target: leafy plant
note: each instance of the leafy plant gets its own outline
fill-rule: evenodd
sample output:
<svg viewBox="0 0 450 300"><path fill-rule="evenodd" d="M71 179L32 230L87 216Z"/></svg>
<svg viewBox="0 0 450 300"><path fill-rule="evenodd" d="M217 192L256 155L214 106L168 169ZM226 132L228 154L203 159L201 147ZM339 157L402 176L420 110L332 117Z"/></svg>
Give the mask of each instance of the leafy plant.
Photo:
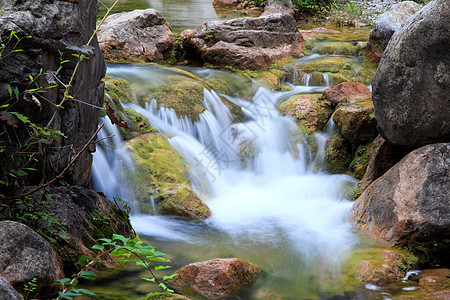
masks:
<svg viewBox="0 0 450 300"><path fill-rule="evenodd" d="M88 270L95 262L101 262L100 258L108 254L112 256L118 257L120 261L133 262L144 267L149 271L150 277L142 278L147 281L157 283L164 292L174 292L163 282L176 276L178 274L174 274L167 276L163 276L160 280L156 277L154 272L164 269L171 268L171 266L163 265L159 265L152 268L150 263L157 262L170 263L170 260L164 256L165 254L157 250L153 247L149 245L144 245L138 237L130 239L118 234L113 234L112 239L100 238L101 243L94 245L91 249L99 251L97 257L91 257L83 256L78 263L84 266L80 271L71 278L66 278L56 281L62 286L63 290L59 292L58 300L63 299L68 300L72 300L72 297L84 295L94 295L96 294L86 289L81 289L77 287L80 279L95 280L96 274Z"/></svg>

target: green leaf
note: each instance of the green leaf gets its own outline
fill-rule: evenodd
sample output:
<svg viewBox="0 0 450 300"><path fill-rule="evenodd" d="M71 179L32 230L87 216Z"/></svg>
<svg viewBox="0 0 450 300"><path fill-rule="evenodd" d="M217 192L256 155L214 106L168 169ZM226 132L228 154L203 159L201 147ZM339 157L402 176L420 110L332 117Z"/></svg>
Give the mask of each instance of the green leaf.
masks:
<svg viewBox="0 0 450 300"><path fill-rule="evenodd" d="M94 273L89 271L83 271L79 273L79 277L91 280L95 280L96 276L98 276Z"/></svg>
<svg viewBox="0 0 450 300"><path fill-rule="evenodd" d="M12 90L11 86L8 85L8 88L7 88L10 95L11 98L12 96Z"/></svg>
<svg viewBox="0 0 450 300"><path fill-rule="evenodd" d="M114 233L112 237L113 240L118 240L122 241L123 244L126 245L130 239L131 238L126 238L122 235L116 234Z"/></svg>
<svg viewBox="0 0 450 300"><path fill-rule="evenodd" d="M163 257L157 257L147 256L146 258L151 261L167 262L170 262L170 259Z"/></svg>
<svg viewBox="0 0 450 300"><path fill-rule="evenodd" d="M92 296L96 296L97 295L93 292L89 290L85 289L77 289L76 291L83 294Z"/></svg>
<svg viewBox="0 0 450 300"><path fill-rule="evenodd" d="M18 177L19 176L27 176L28 174L28 173L20 169L16 171L15 171Z"/></svg>
<svg viewBox="0 0 450 300"><path fill-rule="evenodd" d="M171 279L176 276L179 275L175 273L175 274L170 275L166 276L163 277L163 280L167 280Z"/></svg>
<svg viewBox="0 0 450 300"><path fill-rule="evenodd" d="M0 107L1 108L5 108L9 107L10 104L5 104Z"/></svg>
<svg viewBox="0 0 450 300"><path fill-rule="evenodd" d="M58 282L62 284L63 285L64 285L72 280L69 278L62 278L64 279L55 280Z"/></svg>
<svg viewBox="0 0 450 300"><path fill-rule="evenodd" d="M159 270L171 268L171 266L156 266L155 269L155 271L158 271Z"/></svg>
<svg viewBox="0 0 450 300"><path fill-rule="evenodd" d="M105 247L104 246L104 245L97 244L93 246L92 247L93 250L98 250L103 251Z"/></svg>
<svg viewBox="0 0 450 300"><path fill-rule="evenodd" d="M153 282L155 282L155 278L144 278L146 277L142 278L142 279L147 281L155 283Z"/></svg>

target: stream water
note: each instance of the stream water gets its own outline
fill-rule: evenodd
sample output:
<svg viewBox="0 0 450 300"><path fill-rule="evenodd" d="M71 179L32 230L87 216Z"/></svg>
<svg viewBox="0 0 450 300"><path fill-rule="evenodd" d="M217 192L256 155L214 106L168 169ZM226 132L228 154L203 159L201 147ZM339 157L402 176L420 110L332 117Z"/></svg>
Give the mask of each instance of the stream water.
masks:
<svg viewBox="0 0 450 300"><path fill-rule="evenodd" d="M160 250L169 254L175 268L191 262L221 257L236 257L256 263L263 271L251 288L242 291L231 299L330 299L335 295L346 295L347 287L340 280L343 263L351 251L360 242L345 219L352 202L347 200L357 181L346 175L333 175L322 172L325 142L334 130L332 123L327 126L327 131L316 134L317 152L309 151L310 142L292 119L278 113L277 104L293 95L320 93L331 82L327 74L323 74L319 84L312 81L310 73L293 73L295 85L290 84L290 91L275 92L263 87L255 88L255 82L250 83L225 71L183 67L183 70L205 79L212 75L225 80L232 86L248 85L253 94L250 99L227 95L218 95L215 91L205 89L203 105L206 109L195 122L187 118L179 118L171 108L157 107L156 100L144 106L129 103L123 105L147 117L152 125L169 137L169 142L181 155L189 167L188 179L194 189L211 209L213 216L203 221L189 221L176 217L142 214L135 207L130 221L137 233ZM133 194L118 176L123 168L132 167L132 162L121 145L122 141L118 130L107 121L99 137L115 136L105 142L114 147L99 147L94 155L93 186L111 198L115 196L134 204ZM134 5L121 9L153 7L160 10L178 31L219 17L212 8L211 1L149 1L128 1ZM170 70L153 65L109 65L107 75L128 79L137 91L167 82ZM144 295L153 289L149 283L137 283L142 275L130 268L119 279L101 283L110 291L99 289L104 299L127 299ZM226 105L222 101L223 97L241 109L244 116L236 120ZM371 291L365 290L347 298L367 299ZM358 57L342 57L358 61ZM351 43L356 36L350 32ZM331 58L330 55L319 56L315 57Z"/></svg>

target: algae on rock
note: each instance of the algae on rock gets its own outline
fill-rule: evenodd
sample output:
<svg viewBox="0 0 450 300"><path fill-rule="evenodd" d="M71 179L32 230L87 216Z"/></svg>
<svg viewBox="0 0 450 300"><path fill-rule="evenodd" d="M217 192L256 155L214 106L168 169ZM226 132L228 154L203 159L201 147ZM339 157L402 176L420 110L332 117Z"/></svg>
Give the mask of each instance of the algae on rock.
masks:
<svg viewBox="0 0 450 300"><path fill-rule="evenodd" d="M135 193L135 197L139 202L139 207L142 212L148 213L152 213L152 197L158 204L157 211L162 214L176 215L199 219L208 217L212 214L206 205L195 193L190 186L186 178L187 168L181 157L164 138L164 137L158 134L145 134L128 141L124 146L130 150L131 157L134 159L135 167L124 176Z"/></svg>

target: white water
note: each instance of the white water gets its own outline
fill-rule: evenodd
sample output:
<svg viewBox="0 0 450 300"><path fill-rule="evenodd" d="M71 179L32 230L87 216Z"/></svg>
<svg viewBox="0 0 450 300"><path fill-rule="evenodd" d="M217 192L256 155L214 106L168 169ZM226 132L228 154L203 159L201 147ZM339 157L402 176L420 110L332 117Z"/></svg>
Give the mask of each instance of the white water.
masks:
<svg viewBox="0 0 450 300"><path fill-rule="evenodd" d="M145 108L127 103L126 108L132 108L149 119L151 124L170 137L169 141L181 154L191 168L188 176L194 188L211 209L213 215L201 225L168 217L135 214L132 218L133 227L137 232L157 239L197 245L204 248L207 244L217 242L217 236L234 241L238 248L256 244L260 248L248 251L262 251L275 245L287 253L292 253L292 259L284 257L279 266L272 262L273 258L254 258L266 271L273 270L270 276L279 276L280 269L301 269L304 277L313 267L316 278L338 272L340 263L355 243L356 239L344 219L352 203L345 200L345 193L354 186L355 182L351 177L344 175L330 175L316 170L323 164L323 153L326 139L329 135L323 134L317 136L319 150L317 156L309 153L305 136L292 119L282 116L275 107L278 102L296 93L309 93L318 87L294 87L292 91L275 93L263 88L259 89L252 102L234 98L227 99L241 107L246 116L246 121L234 123L230 112L215 92L205 90L204 104L207 110L200 115L200 121L195 124L186 118L177 118L173 110L164 108L158 109L155 100ZM105 173L104 162L100 157L105 154L100 151L95 154L94 167L102 169L102 177ZM243 159L242 147L250 150L251 156ZM102 184L96 181L96 186L102 191ZM215 237L210 237L213 229Z"/></svg>

